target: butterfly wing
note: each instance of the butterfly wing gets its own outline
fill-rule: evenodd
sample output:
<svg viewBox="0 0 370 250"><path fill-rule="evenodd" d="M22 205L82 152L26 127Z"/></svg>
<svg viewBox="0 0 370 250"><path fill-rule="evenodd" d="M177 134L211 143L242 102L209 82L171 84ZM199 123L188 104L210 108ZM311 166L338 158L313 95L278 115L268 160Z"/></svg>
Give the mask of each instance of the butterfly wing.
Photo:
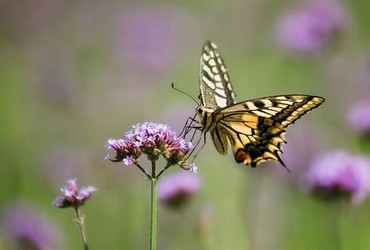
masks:
<svg viewBox="0 0 370 250"><path fill-rule="evenodd" d="M213 42L207 41L204 45L200 62L200 80L201 104L198 108L198 112L203 128L203 133L210 132L212 138L217 151L222 154L226 154L230 143L234 156L235 160L255 167L258 163L268 160L274 160L284 164L279 155L282 151L282 146L285 142L284 136L286 127L293 123L309 111L319 106L325 99L316 96L298 95L274 96L255 99L235 104L235 94L225 65L223 60L217 51L217 47Z"/></svg>
<svg viewBox="0 0 370 250"><path fill-rule="evenodd" d="M200 83L201 101L203 106L210 109L215 110L226 107L235 103L235 94L232 87L227 70L223 60L217 51L217 46L212 42L206 41L203 47L202 54L200 61Z"/></svg>
<svg viewBox="0 0 370 250"><path fill-rule="evenodd" d="M282 146L285 142L284 136L286 127L293 123L309 111L317 107L323 103L324 99L316 96L298 95L288 95L284 96L275 96L255 99L248 101L235 104L213 112L213 121L216 125L210 130L211 136L218 152L225 154L227 153L228 143L230 143L235 159L238 163L242 162L253 167L262 162L268 160L274 160L284 164L279 155L282 151Z"/></svg>

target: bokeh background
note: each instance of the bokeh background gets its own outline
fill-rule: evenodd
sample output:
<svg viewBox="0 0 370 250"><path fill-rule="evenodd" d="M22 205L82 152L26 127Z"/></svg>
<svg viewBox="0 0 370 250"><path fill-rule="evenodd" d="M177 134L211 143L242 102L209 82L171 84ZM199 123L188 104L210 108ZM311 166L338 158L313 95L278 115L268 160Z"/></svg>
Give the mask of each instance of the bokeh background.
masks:
<svg viewBox="0 0 370 250"><path fill-rule="evenodd" d="M80 186L93 185L99 189L84 207L88 239L92 249L147 249L149 233L149 184L136 168L103 160L107 152L105 146L108 138L119 138L136 123L148 121L166 123L179 132L187 118L194 115L196 104L188 97L171 89L171 82L193 97L198 98L199 59L203 42L209 38L218 45L227 65L239 101L270 95L300 93L324 96L327 102L288 129L286 151L283 158L292 173L285 171L279 164L267 163L255 169L236 164L231 155L219 156L210 140L195 160L203 186L189 203L179 211L160 205L158 217L158 249L370 249L370 203L366 199L360 204L334 205L314 199L305 189L304 180L305 172L315 155L333 150L343 150L356 155L370 156L368 137L347 119L352 106L370 96L370 18L368 1L295 1L251 0L149 1L126 1L0 0L0 145L1 149L0 200L1 224L0 249L12 249L15 241L35 241L36 249L82 249L72 209L61 210L51 206L51 202L70 178L76 177ZM182 171L173 167L168 173ZM9 233L14 223L19 226ZM360 120L370 119L364 115Z"/></svg>

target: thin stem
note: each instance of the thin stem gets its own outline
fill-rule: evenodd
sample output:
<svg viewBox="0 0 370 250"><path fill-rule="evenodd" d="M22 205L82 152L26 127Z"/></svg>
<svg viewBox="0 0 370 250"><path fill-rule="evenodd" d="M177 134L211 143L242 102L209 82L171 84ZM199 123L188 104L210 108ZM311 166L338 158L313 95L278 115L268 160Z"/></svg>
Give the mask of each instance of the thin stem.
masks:
<svg viewBox="0 0 370 250"><path fill-rule="evenodd" d="M333 204L336 206L335 209L331 209L332 215L333 221L334 219L333 225L335 226L336 240L336 249L340 250L342 249L346 249L346 242L345 238L348 234L348 231L346 231L346 221L349 215L349 214L345 213L348 212L347 207L348 204L344 201L340 201Z"/></svg>
<svg viewBox="0 0 370 250"><path fill-rule="evenodd" d="M85 226L83 214L82 216L78 207L75 207L76 217L77 217L76 222L78 225L81 236L82 241L84 250L88 250L89 248L88 249L87 239L85 231Z"/></svg>
<svg viewBox="0 0 370 250"><path fill-rule="evenodd" d="M156 178L156 161L152 160L151 162L152 164L151 179Z"/></svg>
<svg viewBox="0 0 370 250"><path fill-rule="evenodd" d="M150 180L152 178L145 170L139 163L134 163L145 176Z"/></svg>
<svg viewBox="0 0 370 250"><path fill-rule="evenodd" d="M150 250L156 250L156 241L157 217L157 179L154 177L150 179L151 181L151 214L150 233Z"/></svg>
<svg viewBox="0 0 370 250"><path fill-rule="evenodd" d="M170 166L173 166L171 164L167 163L167 165L160 171L156 177L157 180Z"/></svg>

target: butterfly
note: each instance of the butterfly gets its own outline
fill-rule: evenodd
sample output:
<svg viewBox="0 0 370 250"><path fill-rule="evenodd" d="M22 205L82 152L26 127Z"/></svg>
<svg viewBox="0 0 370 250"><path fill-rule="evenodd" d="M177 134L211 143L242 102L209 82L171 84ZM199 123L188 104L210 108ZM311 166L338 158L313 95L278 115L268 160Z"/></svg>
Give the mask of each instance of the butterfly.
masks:
<svg viewBox="0 0 370 250"><path fill-rule="evenodd" d="M197 109L198 116L200 120L202 133L209 133L218 152L224 155L227 154L229 144L230 145L236 162L241 163L255 167L260 163L268 160L277 161L286 168L284 163L280 157L282 150L282 146L286 142L284 138L286 127L293 123L309 111L321 105L325 99L319 96L301 95L283 95L263 97L236 103L235 98L235 94L224 61L217 51L217 45L210 41L206 41L203 47L200 63L200 97L201 103Z"/></svg>

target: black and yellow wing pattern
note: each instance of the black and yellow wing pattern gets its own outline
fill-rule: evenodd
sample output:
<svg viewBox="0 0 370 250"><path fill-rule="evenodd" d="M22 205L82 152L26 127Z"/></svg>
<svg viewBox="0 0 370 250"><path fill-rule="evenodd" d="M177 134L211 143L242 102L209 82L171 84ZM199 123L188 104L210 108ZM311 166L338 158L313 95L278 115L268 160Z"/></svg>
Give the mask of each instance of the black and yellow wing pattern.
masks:
<svg viewBox="0 0 370 250"><path fill-rule="evenodd" d="M217 51L217 47L213 42L207 41L204 46L201 58L200 79L201 104L198 108L198 114L201 121L203 133L209 132L217 151L222 154L226 154L230 145L236 162L245 164L254 167L263 161L270 160L278 161L285 166L280 156L282 152L282 146L286 142L284 138L286 127L293 123L309 111L319 106L324 102L324 98L316 96L304 95L286 95L263 97L237 103L235 101L235 94L225 64L223 60Z"/></svg>

